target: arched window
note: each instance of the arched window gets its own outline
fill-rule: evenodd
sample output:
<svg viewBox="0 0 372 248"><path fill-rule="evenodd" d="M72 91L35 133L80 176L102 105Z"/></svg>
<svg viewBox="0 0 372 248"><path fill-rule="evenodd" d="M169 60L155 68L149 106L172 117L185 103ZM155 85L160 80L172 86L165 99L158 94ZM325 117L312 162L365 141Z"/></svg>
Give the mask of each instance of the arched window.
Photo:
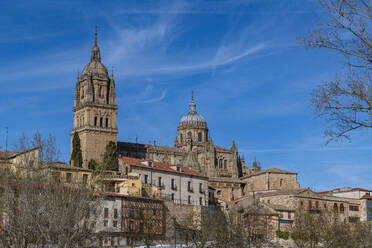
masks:
<svg viewBox="0 0 372 248"><path fill-rule="evenodd" d="M344 206L341 202L340 207L340 212L343 213L344 213Z"/></svg>
<svg viewBox="0 0 372 248"><path fill-rule="evenodd" d="M223 168L223 160L221 158L219 161L219 168Z"/></svg>
<svg viewBox="0 0 372 248"><path fill-rule="evenodd" d="M84 117L82 117L82 121L81 125L84 126L85 120L84 122Z"/></svg>
<svg viewBox="0 0 372 248"><path fill-rule="evenodd" d="M202 134L200 131L198 134L198 141L201 142L202 142Z"/></svg>
<svg viewBox="0 0 372 248"><path fill-rule="evenodd" d="M224 160L224 169L227 169L227 160Z"/></svg>
<svg viewBox="0 0 372 248"><path fill-rule="evenodd" d="M108 128L108 118L106 118L106 124L105 122L106 126L105 124L106 128Z"/></svg>
<svg viewBox="0 0 372 248"><path fill-rule="evenodd" d="M300 207L303 208L304 206L304 202L302 201L300 201Z"/></svg>
<svg viewBox="0 0 372 248"><path fill-rule="evenodd" d="M82 87L81 90L81 99L84 99L85 92L84 91L84 87Z"/></svg>
<svg viewBox="0 0 372 248"><path fill-rule="evenodd" d="M103 117L100 117L100 127L104 126L103 125Z"/></svg>
<svg viewBox="0 0 372 248"><path fill-rule="evenodd" d="M77 127L80 127L80 120L81 119L77 118Z"/></svg>
<svg viewBox="0 0 372 248"><path fill-rule="evenodd" d="M313 209L312 208L312 203L310 199L308 203L309 205L309 210Z"/></svg>
<svg viewBox="0 0 372 248"><path fill-rule="evenodd" d="M94 126L97 126L97 117L98 116L94 117Z"/></svg>
<svg viewBox="0 0 372 248"><path fill-rule="evenodd" d="M281 187L283 183L283 179L280 179L280 187Z"/></svg>
<svg viewBox="0 0 372 248"><path fill-rule="evenodd" d="M101 86L99 86L99 97L103 97L103 87Z"/></svg>
<svg viewBox="0 0 372 248"><path fill-rule="evenodd" d="M324 205L324 209L327 209L327 203L322 204Z"/></svg>
<svg viewBox="0 0 372 248"><path fill-rule="evenodd" d="M338 212L338 207L337 203L334 203L333 211L334 210L336 212Z"/></svg>
<svg viewBox="0 0 372 248"><path fill-rule="evenodd" d="M188 132L188 138L192 139L190 138L192 138L192 133L190 132Z"/></svg>
<svg viewBox="0 0 372 248"><path fill-rule="evenodd" d="M180 143L184 142L183 141L183 134L181 132L180 137Z"/></svg>

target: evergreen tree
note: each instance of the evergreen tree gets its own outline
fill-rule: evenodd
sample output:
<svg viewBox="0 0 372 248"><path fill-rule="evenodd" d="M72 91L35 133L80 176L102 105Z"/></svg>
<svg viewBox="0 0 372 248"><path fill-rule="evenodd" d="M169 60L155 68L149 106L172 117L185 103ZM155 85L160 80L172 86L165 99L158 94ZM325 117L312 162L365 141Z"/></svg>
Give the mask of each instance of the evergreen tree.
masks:
<svg viewBox="0 0 372 248"><path fill-rule="evenodd" d="M106 148L106 152L104 153L104 157L103 162L106 169L111 170L118 171L119 168L118 163L118 157L117 146L115 142L111 141L107 143Z"/></svg>
<svg viewBox="0 0 372 248"><path fill-rule="evenodd" d="M94 171L98 169L99 164L93 159L91 159L88 164L88 169L90 169Z"/></svg>
<svg viewBox="0 0 372 248"><path fill-rule="evenodd" d="M71 156L70 163L74 162L73 163L73 165L78 167L82 167L83 161L81 148L79 135L75 132L73 137L72 146L73 146Z"/></svg>

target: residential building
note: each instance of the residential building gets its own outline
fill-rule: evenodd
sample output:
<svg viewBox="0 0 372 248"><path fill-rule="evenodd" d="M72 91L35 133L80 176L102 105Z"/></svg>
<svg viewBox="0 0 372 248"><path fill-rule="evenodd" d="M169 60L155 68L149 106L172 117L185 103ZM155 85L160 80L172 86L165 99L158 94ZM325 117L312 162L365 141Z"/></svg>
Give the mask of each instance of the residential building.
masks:
<svg viewBox="0 0 372 248"><path fill-rule="evenodd" d="M202 174L185 167L166 164L154 161L125 157L121 157L119 161L122 172L134 172L140 175L143 185L152 185L156 186L160 189L163 198L177 203L191 205L208 205L208 177Z"/></svg>

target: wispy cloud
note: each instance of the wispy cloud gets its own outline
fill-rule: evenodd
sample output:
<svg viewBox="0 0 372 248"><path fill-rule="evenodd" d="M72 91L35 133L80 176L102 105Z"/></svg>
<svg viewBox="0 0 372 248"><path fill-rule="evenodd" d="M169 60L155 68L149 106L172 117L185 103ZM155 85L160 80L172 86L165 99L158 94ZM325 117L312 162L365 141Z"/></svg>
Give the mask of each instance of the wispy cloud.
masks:
<svg viewBox="0 0 372 248"><path fill-rule="evenodd" d="M166 97L167 92L166 88L165 90L163 90L160 96L155 98L148 99L142 102L146 104L158 102L162 100Z"/></svg>

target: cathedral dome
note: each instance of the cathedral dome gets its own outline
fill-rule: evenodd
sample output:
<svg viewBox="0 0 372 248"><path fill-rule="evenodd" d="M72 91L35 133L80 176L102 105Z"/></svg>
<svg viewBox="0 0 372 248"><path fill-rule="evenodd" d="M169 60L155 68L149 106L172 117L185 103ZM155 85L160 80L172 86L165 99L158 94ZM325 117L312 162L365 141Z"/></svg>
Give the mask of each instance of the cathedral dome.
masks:
<svg viewBox="0 0 372 248"><path fill-rule="evenodd" d="M95 35L95 40L94 45L92 49L90 61L84 68L83 71L83 76L86 75L98 75L106 77L108 77L108 72L105 66L101 63L101 59L100 50L97 43L97 29Z"/></svg>
<svg viewBox="0 0 372 248"><path fill-rule="evenodd" d="M205 119L201 115L196 112L196 105L192 96L192 100L189 105L189 113L182 117L180 121L180 125L183 124L202 124L206 125L207 124Z"/></svg>
<svg viewBox="0 0 372 248"><path fill-rule="evenodd" d="M90 61L84 68L83 71L83 75L93 75L97 74L106 76L107 78L108 76L108 72L106 68L101 62L93 60L94 61Z"/></svg>

